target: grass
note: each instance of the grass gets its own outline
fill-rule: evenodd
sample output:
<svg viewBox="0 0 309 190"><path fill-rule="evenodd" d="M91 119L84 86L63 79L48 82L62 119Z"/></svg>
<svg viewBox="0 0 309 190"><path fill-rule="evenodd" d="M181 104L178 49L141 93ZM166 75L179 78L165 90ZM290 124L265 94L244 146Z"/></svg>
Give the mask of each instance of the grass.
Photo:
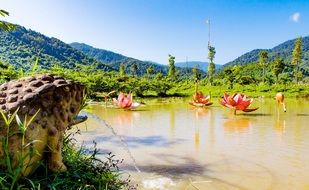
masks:
<svg viewBox="0 0 309 190"><path fill-rule="evenodd" d="M203 84L199 84L199 91L201 91L205 94L210 94L214 97L221 97L224 92L231 93L238 92L243 93L252 97L275 97L276 92L284 92L286 97L309 97L309 85L305 84L299 85L295 84L283 85L279 84L271 85L264 84L256 85L242 85L236 84L230 89L228 85L212 86ZM189 83L178 85L168 91L168 95L183 96L187 97L190 96L194 93L195 88L193 83Z"/></svg>

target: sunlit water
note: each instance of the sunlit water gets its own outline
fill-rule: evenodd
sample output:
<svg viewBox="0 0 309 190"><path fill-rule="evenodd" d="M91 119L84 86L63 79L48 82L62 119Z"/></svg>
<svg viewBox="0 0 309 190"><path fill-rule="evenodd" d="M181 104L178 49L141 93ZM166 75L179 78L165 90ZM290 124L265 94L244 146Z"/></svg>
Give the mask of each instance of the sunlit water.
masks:
<svg viewBox="0 0 309 190"><path fill-rule="evenodd" d="M270 99L255 99L253 106L261 107L256 111L249 113L238 112L235 117L232 111L216 103L208 108L196 108L188 104L189 99L167 99L164 103L162 99L152 101L134 111L126 111L102 105L91 105L91 112L108 123L114 130L110 129L96 119L90 117L86 123L78 126L83 132L78 138L79 142L84 142L85 146L90 146L95 140L100 151L99 157L104 158L108 152L112 152L119 159L125 158L121 168L127 173L132 175L133 181L139 184L138 189L250 189L309 189L309 101L304 99L287 99L287 112L284 114L282 107L277 107L275 101Z"/></svg>

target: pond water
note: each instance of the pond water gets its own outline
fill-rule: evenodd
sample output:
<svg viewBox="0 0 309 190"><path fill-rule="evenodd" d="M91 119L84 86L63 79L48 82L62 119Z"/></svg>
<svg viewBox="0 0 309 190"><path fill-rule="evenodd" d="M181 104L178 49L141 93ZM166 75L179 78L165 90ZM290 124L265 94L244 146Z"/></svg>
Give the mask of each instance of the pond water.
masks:
<svg viewBox="0 0 309 190"><path fill-rule="evenodd" d="M102 105L92 105L90 112L108 123L112 129L105 126L103 122L90 115L87 122L78 126L83 133L77 137L79 142L83 142L86 147L92 145L93 140L97 142L97 146L100 150L99 157L105 158L107 152L111 152L124 161L121 165L121 169L132 176L133 181L139 184L138 189L242 189L309 189L309 101L305 99L286 99L287 110L284 114L282 107L277 107L274 99L255 99L251 107L260 107L257 111L249 113L239 112L235 116L232 111L218 104L216 99L213 106L205 108L197 108L188 104L189 99L157 99L151 101L134 111L127 111Z"/></svg>

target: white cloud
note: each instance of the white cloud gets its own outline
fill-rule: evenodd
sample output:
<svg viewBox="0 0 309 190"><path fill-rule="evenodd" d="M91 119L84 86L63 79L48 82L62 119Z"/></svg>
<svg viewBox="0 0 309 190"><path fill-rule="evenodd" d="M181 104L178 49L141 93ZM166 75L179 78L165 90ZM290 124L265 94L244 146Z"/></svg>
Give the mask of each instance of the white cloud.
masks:
<svg viewBox="0 0 309 190"><path fill-rule="evenodd" d="M297 12L293 13L290 17L290 20L296 23L299 22L300 16L301 16L299 12Z"/></svg>

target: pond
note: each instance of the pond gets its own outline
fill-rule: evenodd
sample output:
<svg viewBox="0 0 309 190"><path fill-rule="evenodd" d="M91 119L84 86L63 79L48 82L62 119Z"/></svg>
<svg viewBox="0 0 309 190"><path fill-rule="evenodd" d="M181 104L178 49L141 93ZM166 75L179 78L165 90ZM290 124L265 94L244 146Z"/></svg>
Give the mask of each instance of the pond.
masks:
<svg viewBox="0 0 309 190"><path fill-rule="evenodd" d="M249 113L239 112L235 116L232 111L218 104L218 101L214 99L214 105L204 108L197 108L188 104L189 99L162 99L150 100L144 105L133 111L127 111L98 104L91 105L91 112L95 117L90 116L87 122L78 126L83 133L77 137L79 142L83 142L86 147L92 145L93 140L97 142L97 147L101 150L99 156L105 157L107 152L111 152L124 161L121 165L121 169L132 176L133 181L139 184L138 189L259 189L309 189L309 101L305 99L286 99L287 113L283 112L282 107L278 107L274 99L256 98L253 103L252 107L260 107L257 111ZM106 127L98 118L102 119L113 128Z"/></svg>

